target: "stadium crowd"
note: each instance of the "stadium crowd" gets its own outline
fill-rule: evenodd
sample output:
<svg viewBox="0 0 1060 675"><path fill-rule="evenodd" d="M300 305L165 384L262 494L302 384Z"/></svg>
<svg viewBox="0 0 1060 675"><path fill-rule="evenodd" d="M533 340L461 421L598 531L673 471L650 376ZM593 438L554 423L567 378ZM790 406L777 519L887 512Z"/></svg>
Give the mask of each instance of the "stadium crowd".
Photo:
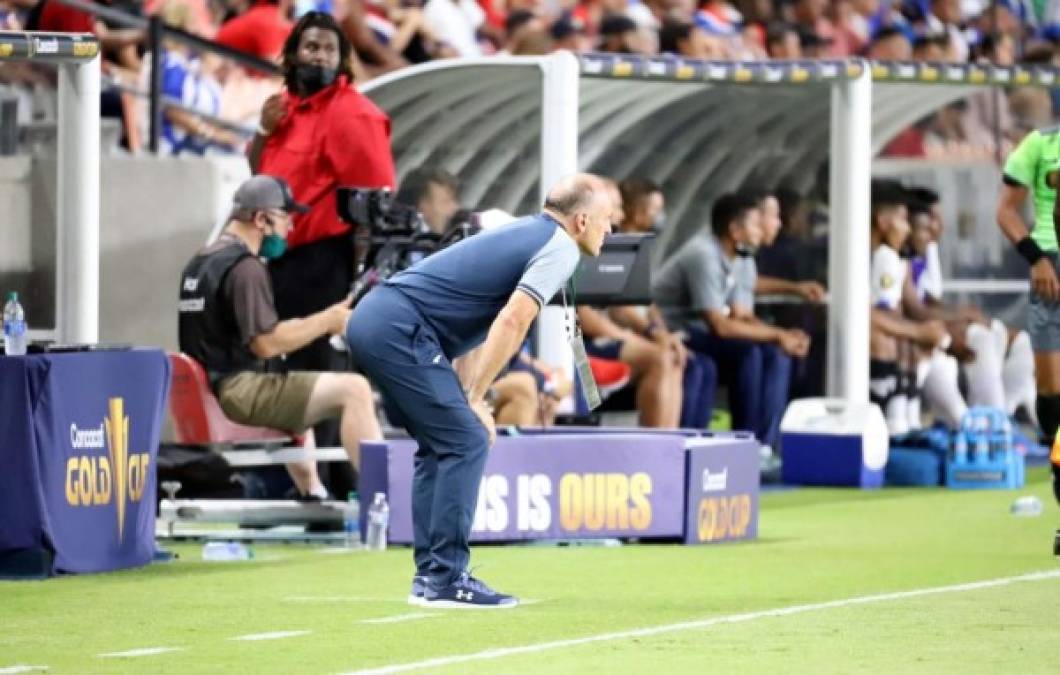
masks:
<svg viewBox="0 0 1060 675"><path fill-rule="evenodd" d="M645 54L669 53L698 58L743 59L841 58L858 55L884 60L917 60L946 62L993 61L1007 64L1060 38L1060 4L1047 0L906 0L900 3L883 0L736 0L644 0L326 0L97 0L103 5L137 16L159 14L189 31L265 59L275 59L293 21L312 10L330 13L339 21L355 46L366 75L436 58L547 53L555 49ZM4 0L0 5L0 20L7 29L76 30L96 33L104 41L113 62L135 65L133 59L121 55L122 48L136 41L137 33L51 0Z"/></svg>
<svg viewBox="0 0 1060 675"><path fill-rule="evenodd" d="M953 63L1056 64L1060 30L1060 3L1047 0L904 0L739 0L585 0L145 0L96 0L100 4L134 17L157 14L166 24L267 61L278 62L283 42L298 18L313 10L333 15L354 46L352 70L356 82L414 63L450 57L540 55L559 50L746 60L840 58L862 54L870 59ZM263 101L279 88L279 81L209 53L198 54L177 40L163 44L163 93L186 108L165 112L163 147L171 153L240 152ZM1 0L0 25L8 29L94 32L103 43L105 75L112 85L104 97L104 114L125 118L125 145L135 151L143 146L147 128L146 105L127 92L147 89L151 56L144 31L61 4L60 0ZM1007 93L1008 105L996 107L988 94L949 106L896 138L885 153L900 156L967 155L994 156L999 127L1005 151L1027 130L1051 121L1053 98L1047 92L1017 88ZM51 75L24 64L2 64L0 79L21 90L49 87ZM25 105L20 121L34 113Z"/></svg>

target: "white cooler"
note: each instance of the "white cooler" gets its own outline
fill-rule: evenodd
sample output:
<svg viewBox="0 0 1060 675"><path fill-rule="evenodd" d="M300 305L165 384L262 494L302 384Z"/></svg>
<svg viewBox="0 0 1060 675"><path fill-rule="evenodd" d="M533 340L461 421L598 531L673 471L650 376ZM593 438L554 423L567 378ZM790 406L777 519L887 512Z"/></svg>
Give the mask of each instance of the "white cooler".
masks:
<svg viewBox="0 0 1060 675"><path fill-rule="evenodd" d="M792 484L831 486L856 486L864 488L882 487L889 449L889 439L885 418L877 405L870 403L854 403L840 399L818 398L794 400L788 407L781 422L782 478L785 483Z"/></svg>

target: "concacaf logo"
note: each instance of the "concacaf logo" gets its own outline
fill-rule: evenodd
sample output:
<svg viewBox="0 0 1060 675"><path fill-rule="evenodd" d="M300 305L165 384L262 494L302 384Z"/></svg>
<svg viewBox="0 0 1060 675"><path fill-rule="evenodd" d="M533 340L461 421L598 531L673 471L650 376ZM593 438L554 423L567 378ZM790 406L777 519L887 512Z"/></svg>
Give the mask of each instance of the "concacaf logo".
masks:
<svg viewBox="0 0 1060 675"><path fill-rule="evenodd" d="M99 453L74 455L68 459L66 470L66 497L69 504L75 507L102 507L113 503L115 507L119 543L123 538L126 507L129 502L141 502L149 475L150 453L129 453L129 419L124 413L123 398L110 398L107 417L96 428L80 428L73 422L70 427L71 444L74 450L105 450L106 454Z"/></svg>

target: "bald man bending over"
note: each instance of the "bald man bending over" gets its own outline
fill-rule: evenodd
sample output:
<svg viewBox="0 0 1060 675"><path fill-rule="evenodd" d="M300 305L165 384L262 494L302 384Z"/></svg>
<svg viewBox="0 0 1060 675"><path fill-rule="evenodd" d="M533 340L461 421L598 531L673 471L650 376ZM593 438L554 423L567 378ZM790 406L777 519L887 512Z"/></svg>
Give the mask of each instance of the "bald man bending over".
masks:
<svg viewBox="0 0 1060 675"><path fill-rule="evenodd" d="M612 203L605 184L597 176L579 174L563 179L550 192L541 213L471 237L428 258L375 288L356 307L347 326L346 336L354 361L382 392L389 416L417 441L412 499L415 571L409 603L431 607L514 608L517 598L494 591L468 573L470 532L487 452L495 437L494 419L483 398L493 380L521 345L534 318L576 271L580 251L596 257L611 226ZM451 363L475 348L475 356L462 381Z"/></svg>

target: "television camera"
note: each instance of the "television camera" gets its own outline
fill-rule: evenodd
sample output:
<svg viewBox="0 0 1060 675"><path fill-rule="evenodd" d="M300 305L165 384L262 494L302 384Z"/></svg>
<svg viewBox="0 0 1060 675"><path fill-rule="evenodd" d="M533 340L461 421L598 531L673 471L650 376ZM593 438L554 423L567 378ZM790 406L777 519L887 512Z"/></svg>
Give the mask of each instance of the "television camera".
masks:
<svg viewBox="0 0 1060 675"><path fill-rule="evenodd" d="M396 201L389 190L344 187L337 190L338 215L353 227L355 271L352 289L354 304L374 286L431 254L476 233L480 229L476 215L467 211L457 212L443 235L434 234L416 208ZM655 234L616 234L608 237L600 256L583 258L578 274L578 297L583 302L596 305L645 304L651 302L650 263Z"/></svg>

